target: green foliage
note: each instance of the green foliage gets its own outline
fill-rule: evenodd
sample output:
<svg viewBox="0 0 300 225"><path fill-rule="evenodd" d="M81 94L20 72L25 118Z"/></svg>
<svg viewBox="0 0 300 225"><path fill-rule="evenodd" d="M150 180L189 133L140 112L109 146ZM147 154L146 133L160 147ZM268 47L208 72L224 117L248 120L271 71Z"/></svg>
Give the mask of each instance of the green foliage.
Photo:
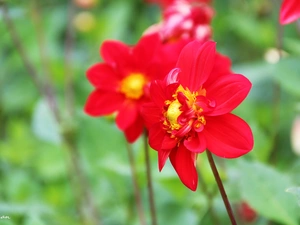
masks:
<svg viewBox="0 0 300 225"><path fill-rule="evenodd" d="M239 167L240 171L240 176L239 180L240 184L240 190L242 198L248 202L259 214L266 217L282 223L282 224L293 225L297 225L299 217L299 208L296 203L292 196L288 196L285 190L293 184L289 176L281 173L270 167L256 162L252 163L243 161L240 161Z"/></svg>

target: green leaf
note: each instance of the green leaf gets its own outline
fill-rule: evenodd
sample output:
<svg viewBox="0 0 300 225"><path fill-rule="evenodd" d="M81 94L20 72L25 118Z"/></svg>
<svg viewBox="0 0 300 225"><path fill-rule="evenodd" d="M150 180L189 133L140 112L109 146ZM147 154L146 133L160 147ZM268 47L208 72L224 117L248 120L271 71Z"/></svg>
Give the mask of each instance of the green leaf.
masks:
<svg viewBox="0 0 300 225"><path fill-rule="evenodd" d="M56 143L57 144L61 142L61 138L58 125L46 101L42 99L36 105L33 115L32 124L32 128L35 135L41 139L52 143Z"/></svg>
<svg viewBox="0 0 300 225"><path fill-rule="evenodd" d="M291 187L287 189L286 192L290 193L296 196L297 197L299 206L300 206L300 187Z"/></svg>
<svg viewBox="0 0 300 225"><path fill-rule="evenodd" d="M289 58L281 60L278 64L275 65L276 69L274 75L274 79L278 82L279 82L282 87L283 88L288 92L293 95L300 96L300 90L299 86L300 82L300 59L298 58Z"/></svg>
<svg viewBox="0 0 300 225"><path fill-rule="evenodd" d="M268 135L257 123L252 123L251 125L250 123L253 133L255 142L254 143L254 147L250 154L252 156L256 159L262 162L266 162L268 160L272 150L273 144L272 146L273 142L272 136Z"/></svg>
<svg viewBox="0 0 300 225"><path fill-rule="evenodd" d="M240 180L240 188L242 196L258 213L267 218L287 225L297 225L299 217L299 208L293 198L293 197L288 195L285 190L289 187L293 186L290 178L286 175L279 172L272 168L262 164L255 162L249 162L241 161L239 165L241 173Z"/></svg>

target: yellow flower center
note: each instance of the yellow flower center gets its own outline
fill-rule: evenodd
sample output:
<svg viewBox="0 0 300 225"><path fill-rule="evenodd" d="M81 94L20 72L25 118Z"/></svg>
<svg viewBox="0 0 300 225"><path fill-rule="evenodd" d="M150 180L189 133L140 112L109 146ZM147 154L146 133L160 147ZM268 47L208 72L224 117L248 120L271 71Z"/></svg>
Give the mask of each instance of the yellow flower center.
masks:
<svg viewBox="0 0 300 225"><path fill-rule="evenodd" d="M124 95L125 93L126 98L137 99L139 99L144 93L144 87L147 82L147 81L144 75L140 73L133 73L123 79L121 83L121 87L120 90Z"/></svg>
<svg viewBox="0 0 300 225"><path fill-rule="evenodd" d="M179 132L181 136L184 133L189 131L191 129L187 129L187 126L196 130L200 131L206 123L205 117L202 115L203 109L198 105L197 100L197 96L206 96L206 89L201 89L195 92L191 92L188 88L185 89L180 85L172 97L175 99L165 101L165 119L163 123L168 131L176 136L176 133Z"/></svg>
<svg viewBox="0 0 300 225"><path fill-rule="evenodd" d="M177 120L179 116L182 112L180 109L181 105L178 100L174 100L176 101L171 102L166 113L167 120L168 120L172 129L179 129L180 127L180 126L177 121Z"/></svg>

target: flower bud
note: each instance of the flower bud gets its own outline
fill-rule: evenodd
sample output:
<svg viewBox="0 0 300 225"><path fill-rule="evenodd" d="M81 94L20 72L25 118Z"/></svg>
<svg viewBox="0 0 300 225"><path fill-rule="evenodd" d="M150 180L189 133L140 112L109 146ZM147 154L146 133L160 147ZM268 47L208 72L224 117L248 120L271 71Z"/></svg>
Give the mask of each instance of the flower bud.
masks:
<svg viewBox="0 0 300 225"><path fill-rule="evenodd" d="M293 152L297 155L300 156L300 115L297 115L294 120L292 125L291 134L291 144Z"/></svg>
<svg viewBox="0 0 300 225"><path fill-rule="evenodd" d="M251 208L247 202L243 201L238 205L237 210L239 217L242 221L247 223L251 223L255 221L257 217L257 214L255 210Z"/></svg>

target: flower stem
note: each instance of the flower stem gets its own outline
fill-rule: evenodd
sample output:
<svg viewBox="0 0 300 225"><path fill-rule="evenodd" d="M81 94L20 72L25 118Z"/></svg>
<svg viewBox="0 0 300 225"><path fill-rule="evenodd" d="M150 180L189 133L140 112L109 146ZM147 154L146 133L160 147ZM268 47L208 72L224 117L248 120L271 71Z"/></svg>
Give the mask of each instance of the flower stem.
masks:
<svg viewBox="0 0 300 225"><path fill-rule="evenodd" d="M138 185L137 178L137 173L134 161L132 145L126 142L126 147L128 155L130 166L132 178L132 180L134 188L135 200L137 207L137 209L141 225L146 225L145 215L144 214L143 207L141 199L141 194L140 189Z"/></svg>
<svg viewBox="0 0 300 225"><path fill-rule="evenodd" d="M149 149L146 132L144 132L144 140L145 158L146 164L147 182L148 194L150 207L151 219L152 220L151 224L153 225L157 225L157 221L156 214L154 198L152 181L150 163Z"/></svg>
<svg viewBox="0 0 300 225"><path fill-rule="evenodd" d="M229 217L232 225L237 225L235 218L233 214L231 206L229 201L225 190L221 179L220 177L217 169L212 155L210 151L206 150L207 157L213 173L219 189L221 195L227 211Z"/></svg>

